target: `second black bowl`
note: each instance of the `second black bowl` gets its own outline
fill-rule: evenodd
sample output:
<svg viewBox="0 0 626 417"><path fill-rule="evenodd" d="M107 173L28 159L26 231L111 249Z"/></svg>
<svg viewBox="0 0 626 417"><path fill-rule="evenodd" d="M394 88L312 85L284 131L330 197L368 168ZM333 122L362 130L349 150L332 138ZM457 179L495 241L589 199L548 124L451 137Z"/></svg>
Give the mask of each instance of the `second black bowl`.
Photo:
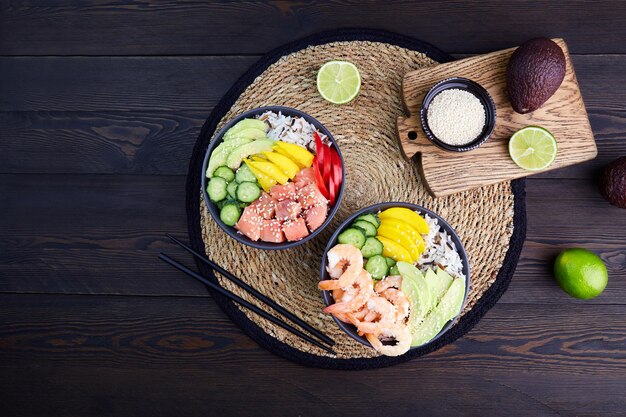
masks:
<svg viewBox="0 0 626 417"><path fill-rule="evenodd" d="M349 227L354 220L358 217L365 214L376 214L391 207L403 207L416 211L422 216L426 214L433 218L437 219L440 227L444 231L450 236L460 256L463 266L462 271L466 278L465 292L463 303L464 306L470 289L470 273L469 262L467 254L459 237L454 230L445 220L435 213L420 206L414 204L401 202L387 202L377 204L361 209L348 218L339 226L330 239L325 249L321 265L320 274L320 280L324 280L331 279L326 269L327 263L327 252L338 243L337 239L340 234ZM359 336L355 326L351 324L343 322L333 316L333 318L340 328L346 332L350 337L367 346L372 346L365 337ZM437 335L425 344L430 344L439 338L450 329L458 317L458 316L448 322ZM322 291L323 302L327 306L333 304L334 300L330 291ZM418 348L418 346L410 348L413 349Z"/></svg>

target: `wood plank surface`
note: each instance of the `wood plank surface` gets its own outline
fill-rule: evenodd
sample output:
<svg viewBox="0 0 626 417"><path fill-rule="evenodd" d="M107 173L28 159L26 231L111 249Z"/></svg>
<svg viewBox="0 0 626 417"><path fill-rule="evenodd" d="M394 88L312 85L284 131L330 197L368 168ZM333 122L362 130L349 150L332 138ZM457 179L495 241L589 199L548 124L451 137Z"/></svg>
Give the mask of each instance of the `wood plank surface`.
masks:
<svg viewBox="0 0 626 417"><path fill-rule="evenodd" d="M347 416L381 415L562 416L626 416L626 300L626 227L624 211L604 203L593 181L604 164L626 153L624 73L626 68L626 3L610 1L426 1L222 2L130 0L24 0L0 2L0 413L1 417L182 415ZM218 308L202 286L156 260L162 250L190 263L190 259L162 236L165 231L186 237L184 190L188 160L202 123L228 88L263 52L319 30L354 26L388 29L431 42L448 53L480 54L517 45L534 36L563 37L567 41L600 153L594 161L535 176L527 181L528 234L518 267L507 292L467 336L428 356L390 368L359 372L343 372L306 368L270 354L242 333ZM555 285L551 271L552 259L562 248L581 245L598 253L609 267L609 284L602 296L590 301L572 300Z"/></svg>
<svg viewBox="0 0 626 417"><path fill-rule="evenodd" d="M562 39L553 39L563 51L565 58L565 76L557 91L538 109L528 114L520 114L514 111L507 94L506 70L509 59L516 47L439 65L431 68L413 70L405 75L402 82L402 96L407 109L407 115L400 115L397 120L398 139L405 158L417 160L424 183L433 196L440 197L504 181L528 176L532 174L516 165L509 155L508 144L510 137L521 128L531 125L537 125L547 129L557 138L558 152L554 161L544 172L561 168L594 159L597 155L597 148L566 44ZM424 98L433 85L451 77L464 77L476 82L489 93L495 106L495 126L488 140L479 147L468 152L451 152L440 148L429 140L423 129L421 112Z"/></svg>
<svg viewBox="0 0 626 417"><path fill-rule="evenodd" d="M512 46L538 35L567 38L574 53L626 53L626 3L608 0L592 1L496 1L420 1L400 0L379 2L345 1L290 2L286 1L224 1L216 2L161 0L83 0L69 3L57 0L23 0L3 2L0 11L3 23L0 27L0 55L113 55L254 54L264 53L289 41L324 30L355 27L389 30L427 41L450 53L483 53Z"/></svg>
<svg viewBox="0 0 626 417"><path fill-rule="evenodd" d="M256 57L219 57L181 60L177 58L125 58L107 66L108 71L99 70L104 58L42 57L38 58L0 58L0 68L4 73L0 90L12 93L0 96L0 105L5 111L0 114L0 173L120 173L183 175L187 173L188 159L202 124L219 98ZM572 56L583 96L599 148L599 155L593 161L538 175L553 178L578 178L596 174L598 170L617 156L626 154L625 111L617 103L626 102L626 91L614 87L614 80L620 80L626 70L626 55ZM158 92L152 90L152 81L133 81L133 74L150 72L168 99L161 99ZM67 78L72 80L71 91L88 91L90 94L70 95L59 81L57 73L69 74ZM157 110L165 106L172 110ZM185 67L177 73L179 66ZM105 110L120 108L127 110Z"/></svg>
<svg viewBox="0 0 626 417"><path fill-rule="evenodd" d="M545 306L540 313L533 305L497 305L466 337L434 354L395 367L363 372L342 372L305 368L281 359L261 349L238 331L209 300L181 298L0 295L0 354L0 400L12 415L84 415L96 411L108 415L154 414L159 415L206 413L213 415L254 415L329 415L342 409L342 415L414 415L418 406L422 415L461 414L498 416L517 415L522 406L526 415L594 416L615 411L618 416L625 406L623 344L625 306ZM380 399L372 402L363 398L363 390ZM586 396L571 395L584 392Z"/></svg>
<svg viewBox="0 0 626 417"><path fill-rule="evenodd" d="M247 68L257 61L258 57L235 56L231 57L110 57L40 57L0 58L0 92L0 111L115 111L158 110L162 111L197 110L209 111Z"/></svg>
<svg viewBox="0 0 626 417"><path fill-rule="evenodd" d="M163 234L168 231L186 237L185 190L185 176L37 175L0 175L0 191L6 215L0 218L0 230L6 231L0 238L3 252L5 279L0 280L0 292L35 293L206 296L203 287L156 260L159 251L181 253ZM503 301L541 304L578 302L564 295L552 279L551 266L554 258L562 248L582 245L600 254L609 268L611 280L604 294L590 303L603 304L626 304L626 286L620 284L626 279L626 259L622 231L626 229L626 217L621 215L621 210L605 203L591 180L569 180L541 179L528 181L527 193L528 236L518 271ZM15 199L6 198L14 195L21 195Z"/></svg>

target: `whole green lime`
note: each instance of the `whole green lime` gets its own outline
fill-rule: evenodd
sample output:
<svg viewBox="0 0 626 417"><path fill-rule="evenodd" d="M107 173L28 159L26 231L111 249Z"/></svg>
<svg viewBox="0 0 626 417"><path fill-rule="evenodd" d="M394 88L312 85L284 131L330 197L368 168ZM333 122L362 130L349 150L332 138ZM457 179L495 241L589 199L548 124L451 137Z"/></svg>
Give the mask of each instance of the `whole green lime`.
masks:
<svg viewBox="0 0 626 417"><path fill-rule="evenodd" d="M608 279L608 273L606 267L600 257L594 253L585 249L577 248L571 248L561 252L556 259L554 266L554 273L557 281L562 289L570 295L576 298L583 299L588 299L593 298L601 294L607 285Z"/></svg>

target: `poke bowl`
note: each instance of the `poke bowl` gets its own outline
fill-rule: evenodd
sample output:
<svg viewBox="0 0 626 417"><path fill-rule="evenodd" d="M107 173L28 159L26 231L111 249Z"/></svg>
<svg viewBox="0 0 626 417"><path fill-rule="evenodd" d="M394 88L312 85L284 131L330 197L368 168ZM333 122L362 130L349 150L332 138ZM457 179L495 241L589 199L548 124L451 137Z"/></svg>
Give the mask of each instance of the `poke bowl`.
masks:
<svg viewBox="0 0 626 417"><path fill-rule="evenodd" d="M452 327L465 305L470 286L470 270L467 254L458 235L446 221L436 214L418 205L398 202L388 202L370 206L356 212L341 224L332 236L325 249L321 265L319 288L322 292L326 313L331 314L336 323L352 338L386 356L397 356L436 340Z"/></svg>
<svg viewBox="0 0 626 417"><path fill-rule="evenodd" d="M308 114L292 108L277 106L267 106L247 111L230 120L214 137L207 149L203 165L202 186L204 200L213 219L225 233L240 242L255 248L269 250L287 249L304 243L318 235L330 222L337 211L343 197L345 176L343 158L336 142L329 131L319 122Z"/></svg>

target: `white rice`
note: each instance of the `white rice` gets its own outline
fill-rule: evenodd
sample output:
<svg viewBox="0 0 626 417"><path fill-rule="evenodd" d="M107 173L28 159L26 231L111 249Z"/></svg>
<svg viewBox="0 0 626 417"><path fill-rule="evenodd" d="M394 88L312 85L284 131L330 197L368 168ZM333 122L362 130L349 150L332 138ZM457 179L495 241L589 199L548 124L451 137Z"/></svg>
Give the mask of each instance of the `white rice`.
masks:
<svg viewBox="0 0 626 417"><path fill-rule="evenodd" d="M426 214L421 217L424 217L429 227L429 231L428 235L422 235L424 238L426 249L419 259L417 263L418 268L424 272L439 265L444 267L445 271L452 276L466 279L463 269L463 263L454 243L450 235L440 227L437 219Z"/></svg>
<svg viewBox="0 0 626 417"><path fill-rule="evenodd" d="M284 116L281 112L276 113L269 111L258 116L258 119L264 121L270 126L267 135L270 139L282 141L299 145L315 151L315 144L313 134L316 130L315 126L301 117ZM327 137L322 133L318 131L317 132L324 143L328 143Z"/></svg>

